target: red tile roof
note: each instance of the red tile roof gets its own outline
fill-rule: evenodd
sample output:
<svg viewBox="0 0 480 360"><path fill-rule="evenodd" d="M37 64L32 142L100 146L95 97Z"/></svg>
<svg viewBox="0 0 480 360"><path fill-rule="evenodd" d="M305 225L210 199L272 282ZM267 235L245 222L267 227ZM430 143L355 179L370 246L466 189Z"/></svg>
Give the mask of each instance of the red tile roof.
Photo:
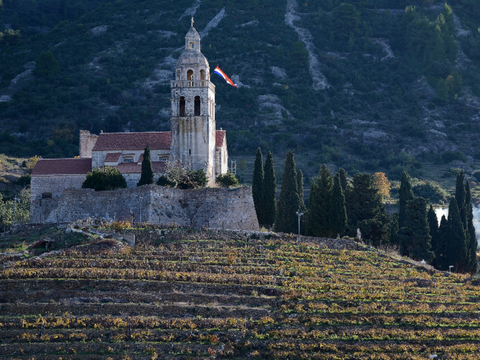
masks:
<svg viewBox="0 0 480 360"><path fill-rule="evenodd" d="M226 131L224 130L217 130L216 133L216 147L219 148L223 146L224 140L226 136Z"/></svg>
<svg viewBox="0 0 480 360"><path fill-rule="evenodd" d="M118 162L119 159L121 155L121 153L107 153L106 157L105 158L105 162Z"/></svg>
<svg viewBox="0 0 480 360"><path fill-rule="evenodd" d="M32 176L45 175L65 175L86 174L92 170L92 158L70 158L68 159L62 158L58 159L39 159L35 167L32 172Z"/></svg>
<svg viewBox="0 0 480 360"><path fill-rule="evenodd" d="M144 150L148 143L150 150L170 150L171 134L170 132L134 132L130 133L100 133L92 151L130 150Z"/></svg>
<svg viewBox="0 0 480 360"><path fill-rule="evenodd" d="M117 168L120 173L125 174L132 174L141 173L141 164L135 163L121 163L113 167ZM152 162L153 173L164 173L166 169L166 164L167 163L158 161L159 162Z"/></svg>

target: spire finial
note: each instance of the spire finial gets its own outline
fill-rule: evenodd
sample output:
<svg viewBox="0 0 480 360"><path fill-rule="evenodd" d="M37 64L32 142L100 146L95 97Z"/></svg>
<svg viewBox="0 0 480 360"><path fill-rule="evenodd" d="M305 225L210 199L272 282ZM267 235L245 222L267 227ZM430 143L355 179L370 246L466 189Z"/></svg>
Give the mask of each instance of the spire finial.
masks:
<svg viewBox="0 0 480 360"><path fill-rule="evenodd" d="M193 29L194 23L194 19L192 15L191 22L191 26Z"/></svg>

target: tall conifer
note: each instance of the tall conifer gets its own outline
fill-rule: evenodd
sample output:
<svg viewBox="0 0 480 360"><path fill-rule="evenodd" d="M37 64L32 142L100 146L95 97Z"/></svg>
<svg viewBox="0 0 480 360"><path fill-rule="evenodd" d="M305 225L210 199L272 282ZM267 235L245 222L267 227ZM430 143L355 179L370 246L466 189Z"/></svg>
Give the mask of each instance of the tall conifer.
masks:
<svg viewBox="0 0 480 360"><path fill-rule="evenodd" d="M259 147L256 152L256 156L254 166L253 176L252 183L252 195L257 216L258 220L260 224L264 224L264 213L262 204L263 200L263 193L264 175L263 162L261 148Z"/></svg>
<svg viewBox="0 0 480 360"><path fill-rule="evenodd" d="M466 200L465 177L465 171L461 171L457 174L456 181L456 186L455 197L464 228L467 229L467 207Z"/></svg>
<svg viewBox="0 0 480 360"><path fill-rule="evenodd" d="M477 237L476 236L476 232L473 221L474 220L472 200L470 185L468 180L465 185L466 193L466 199L465 204L466 210L467 224L466 228L468 245L467 243L468 262L467 271L472 272L472 273L477 271L477 258L476 254L478 245Z"/></svg>
<svg viewBox="0 0 480 360"><path fill-rule="evenodd" d="M144 151L143 160L142 159L141 177L137 185L138 186L149 184L153 184L154 177L152 163L151 161L149 145L147 145Z"/></svg>
<svg viewBox="0 0 480 360"><path fill-rule="evenodd" d="M320 176L317 181L318 187L318 196L317 200L319 204L317 208L318 214L319 228L319 232L317 236L327 237L332 236L335 232L331 229L330 222L330 215L332 196L333 181L331 172L328 169L324 163L320 170Z"/></svg>
<svg viewBox="0 0 480 360"><path fill-rule="evenodd" d="M271 227L274 224L276 212L276 194L277 188L276 179L273 156L272 152L270 151L267 156L265 164L264 173L263 196L264 220L264 225Z"/></svg>
<svg viewBox="0 0 480 360"><path fill-rule="evenodd" d="M310 191L308 203L308 210L306 220L305 231L306 235L311 236L316 236L320 233L319 226L320 222L318 217L319 215L319 210L320 204L318 200L319 194L318 196L319 189L317 184L318 178L316 177L311 180L310 185Z"/></svg>
<svg viewBox="0 0 480 360"><path fill-rule="evenodd" d="M447 225L447 238L445 255L446 265L447 267L453 265L456 272L464 272L467 264L468 264L466 233L461 218L457 202L455 197L452 197L449 206L449 211Z"/></svg>
<svg viewBox="0 0 480 360"><path fill-rule="evenodd" d="M296 213L299 209L299 197L298 192L297 177L294 158L294 153L290 150L286 156L284 171L282 181L282 185L278 203L277 204L277 211L275 225L276 231L284 232L297 233L298 229L298 219Z"/></svg>
<svg viewBox="0 0 480 360"><path fill-rule="evenodd" d="M330 213L330 227L334 234L342 235L346 229L347 221L347 216L345 204L345 199L342 188L340 176L337 174L334 179L334 182L332 191Z"/></svg>
<svg viewBox="0 0 480 360"><path fill-rule="evenodd" d="M413 200L414 197L410 181L406 173L407 172L403 172L401 178L401 183L399 191L399 217L398 222L400 231L405 225L407 207L407 203L409 200Z"/></svg>
<svg viewBox="0 0 480 360"><path fill-rule="evenodd" d="M436 259L438 251L439 241L439 239L438 220L432 205L431 204L427 213L427 218L430 232L431 240L431 244L432 250L435 254L435 258L432 263L433 266L436 266Z"/></svg>
<svg viewBox="0 0 480 360"><path fill-rule="evenodd" d="M405 226L400 231L398 235L400 237L403 248L408 252L409 256L416 260L424 260L427 262L431 262L434 257L434 253L431 249L431 238L429 226L427 219L426 202L424 198L416 197L414 199L407 202L407 208Z"/></svg>
<svg viewBox="0 0 480 360"><path fill-rule="evenodd" d="M438 240L437 247L435 251L436 258L434 259L435 263L435 268L442 270L448 269L447 261L446 256L446 250L448 238L448 225L447 218L443 214L438 231Z"/></svg>
<svg viewBox="0 0 480 360"><path fill-rule="evenodd" d="M348 184L347 173L345 169L341 168L340 168L337 173L336 175L338 175L340 179L340 183L342 187L343 193L344 193L344 195L347 190Z"/></svg>

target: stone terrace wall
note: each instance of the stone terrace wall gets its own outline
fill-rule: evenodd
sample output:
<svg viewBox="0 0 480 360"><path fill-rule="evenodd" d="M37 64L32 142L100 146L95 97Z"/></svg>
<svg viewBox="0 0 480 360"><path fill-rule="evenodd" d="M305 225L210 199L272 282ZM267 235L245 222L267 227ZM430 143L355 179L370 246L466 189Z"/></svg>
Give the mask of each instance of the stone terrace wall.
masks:
<svg viewBox="0 0 480 360"><path fill-rule="evenodd" d="M242 187L234 189L209 188L194 190L184 190L167 188L154 185L108 191L96 192L92 189L66 190L60 198L54 199L32 200L31 215L32 222L43 222L56 223L69 222L92 217L96 218L115 219L129 218L132 212L136 220L161 225L174 225L184 227L203 227L246 230L258 230L259 226L255 211L250 187Z"/></svg>

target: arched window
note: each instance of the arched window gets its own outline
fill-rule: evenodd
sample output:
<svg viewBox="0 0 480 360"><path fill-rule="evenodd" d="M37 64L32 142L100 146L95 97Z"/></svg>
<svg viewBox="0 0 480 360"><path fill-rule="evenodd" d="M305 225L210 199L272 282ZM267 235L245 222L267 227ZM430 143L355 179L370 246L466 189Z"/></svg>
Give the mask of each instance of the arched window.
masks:
<svg viewBox="0 0 480 360"><path fill-rule="evenodd" d="M205 72L204 70L200 70L200 80L206 80L205 77Z"/></svg>
<svg viewBox="0 0 480 360"><path fill-rule="evenodd" d="M200 116L200 98L199 96L195 96L194 101L194 115L196 116Z"/></svg>
<svg viewBox="0 0 480 360"><path fill-rule="evenodd" d="M194 70L188 70L187 73L187 80L191 81L194 80L193 71Z"/></svg>
<svg viewBox="0 0 480 360"><path fill-rule="evenodd" d="M180 99L179 108L179 112L180 116L186 116L186 112L185 107L186 109L185 102L185 97L181 96Z"/></svg>

